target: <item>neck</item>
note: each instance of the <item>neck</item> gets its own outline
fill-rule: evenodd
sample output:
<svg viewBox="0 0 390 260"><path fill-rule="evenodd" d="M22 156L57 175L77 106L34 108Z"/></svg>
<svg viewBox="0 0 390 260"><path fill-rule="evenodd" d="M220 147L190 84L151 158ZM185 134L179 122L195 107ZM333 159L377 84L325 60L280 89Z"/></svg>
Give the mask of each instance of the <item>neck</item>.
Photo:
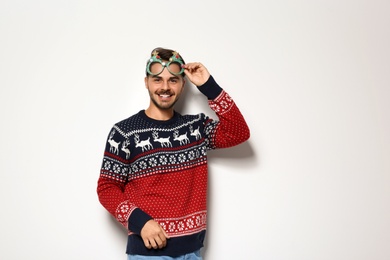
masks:
<svg viewBox="0 0 390 260"><path fill-rule="evenodd" d="M162 109L155 109L151 107L150 107L145 110L145 114L150 118L157 120L168 120L172 118L174 114L174 110L172 109L160 110Z"/></svg>

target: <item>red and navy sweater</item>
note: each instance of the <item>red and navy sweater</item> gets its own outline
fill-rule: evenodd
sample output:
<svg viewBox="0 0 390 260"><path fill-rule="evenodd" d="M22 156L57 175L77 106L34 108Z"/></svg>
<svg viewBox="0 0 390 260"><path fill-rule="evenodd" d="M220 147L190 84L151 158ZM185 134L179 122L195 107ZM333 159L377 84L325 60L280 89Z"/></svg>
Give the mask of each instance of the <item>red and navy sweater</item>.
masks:
<svg viewBox="0 0 390 260"><path fill-rule="evenodd" d="M218 116L218 120L214 120L202 113L195 115L181 115L175 112L173 117L166 121L155 120L147 117L144 110L114 125L108 136L97 189L99 199L101 203L129 232L126 254L179 256L200 249L203 245L206 228L207 210L206 206L207 178L207 151L213 149L231 147L239 144L247 140L250 134L249 129L241 113L229 95L210 77L206 83L198 88L208 99L209 105ZM144 245L140 232L145 223L151 219L157 221L164 229L170 237L164 249L147 249Z"/></svg>

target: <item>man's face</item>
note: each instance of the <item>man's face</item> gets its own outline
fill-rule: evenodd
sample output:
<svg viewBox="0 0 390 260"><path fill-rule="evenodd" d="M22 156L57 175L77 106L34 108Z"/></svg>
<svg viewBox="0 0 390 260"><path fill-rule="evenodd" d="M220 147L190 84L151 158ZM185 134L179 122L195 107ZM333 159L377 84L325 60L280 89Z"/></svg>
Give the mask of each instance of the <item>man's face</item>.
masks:
<svg viewBox="0 0 390 260"><path fill-rule="evenodd" d="M182 92L184 85L185 81L182 76L176 76L172 74L165 67L162 72L158 75L154 76L150 75L145 78L145 84L147 89L148 89L151 100L153 103L153 105L159 109L163 109L164 110L172 108L179 98ZM179 73L181 69L180 64L174 63L170 65L170 71ZM161 69L160 64L156 63L156 64L151 65L150 69L152 73L158 73Z"/></svg>

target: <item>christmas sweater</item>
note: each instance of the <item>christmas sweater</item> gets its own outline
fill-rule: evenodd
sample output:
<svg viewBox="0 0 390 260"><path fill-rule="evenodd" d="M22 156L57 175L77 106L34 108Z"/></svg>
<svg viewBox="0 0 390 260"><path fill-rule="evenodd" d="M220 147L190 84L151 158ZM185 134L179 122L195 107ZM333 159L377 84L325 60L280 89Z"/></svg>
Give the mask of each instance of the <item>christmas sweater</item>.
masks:
<svg viewBox="0 0 390 260"><path fill-rule="evenodd" d="M237 106L228 94L210 77L206 83L198 88L208 99L209 105L219 118L214 120L202 113L195 115L182 115L176 112L172 118L166 121L155 120L147 117L144 110L114 125L111 130L107 139L97 190L98 196L101 203L128 231L127 254L134 254L155 256L160 255L177 256L192 252L202 248L206 230L207 210L206 206L207 178L207 152L213 149L231 147L246 141L249 137L249 129ZM145 223L151 219L157 221L170 237L164 249L147 249L140 235L141 230Z"/></svg>

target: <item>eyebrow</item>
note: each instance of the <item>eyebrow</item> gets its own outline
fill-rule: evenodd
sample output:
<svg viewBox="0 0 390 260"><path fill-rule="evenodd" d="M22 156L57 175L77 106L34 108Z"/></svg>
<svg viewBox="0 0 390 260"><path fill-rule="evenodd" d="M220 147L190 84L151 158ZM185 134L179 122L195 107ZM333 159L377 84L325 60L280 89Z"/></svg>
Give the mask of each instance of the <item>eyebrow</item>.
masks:
<svg viewBox="0 0 390 260"><path fill-rule="evenodd" d="M162 79L162 77L158 75L152 75L152 78L155 78ZM179 79L179 77L177 76L172 76L168 79L170 80L175 79Z"/></svg>

